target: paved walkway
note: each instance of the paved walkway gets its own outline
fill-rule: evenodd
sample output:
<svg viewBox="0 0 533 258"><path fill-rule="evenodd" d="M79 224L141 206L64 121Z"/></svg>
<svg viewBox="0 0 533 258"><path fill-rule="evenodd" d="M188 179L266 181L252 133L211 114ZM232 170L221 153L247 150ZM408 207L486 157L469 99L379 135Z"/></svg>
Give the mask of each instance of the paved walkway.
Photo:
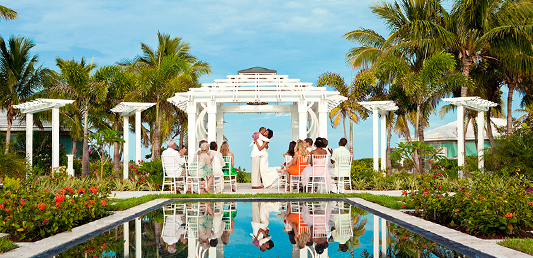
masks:
<svg viewBox="0 0 533 258"><path fill-rule="evenodd" d="M229 184L226 184L223 193L226 194L245 194L268 193L289 193L283 191L283 189L278 190L277 188L267 189L251 189L251 183L237 183L237 192L231 192ZM165 192L157 191L113 191L110 197L113 198L123 199L126 198L139 197L147 195L156 194L165 194L172 193L169 191L163 191ZM399 196L403 195L401 190L382 191L358 190L348 190L344 193L369 193L377 195Z"/></svg>

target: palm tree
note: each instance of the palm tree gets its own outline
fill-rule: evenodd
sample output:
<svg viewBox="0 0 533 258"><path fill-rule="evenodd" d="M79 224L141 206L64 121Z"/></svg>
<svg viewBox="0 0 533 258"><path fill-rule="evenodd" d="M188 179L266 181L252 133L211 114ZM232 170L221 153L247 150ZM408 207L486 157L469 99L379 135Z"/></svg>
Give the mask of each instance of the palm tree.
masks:
<svg viewBox="0 0 533 258"><path fill-rule="evenodd" d="M13 9L8 8L2 5L0 5L0 19L2 18L7 20L11 20L19 18L17 12Z"/></svg>
<svg viewBox="0 0 533 258"><path fill-rule="evenodd" d="M88 144L89 114L95 107L104 101L108 91L108 85L104 83L94 81L90 74L90 72L97 66L94 64L87 64L83 57L80 62L73 60L66 60L58 57L56 60L57 65L60 69L61 75L61 83L51 88L50 91L56 94L75 98L78 105L83 116L83 143L82 166L82 176L88 176L90 171L89 148Z"/></svg>
<svg viewBox="0 0 533 258"><path fill-rule="evenodd" d="M38 60L37 55L31 55L30 50L36 45L30 40L23 37L13 37L12 35L7 43L0 37L0 75L1 95L0 99L2 103L1 109L6 111L7 123L5 150L6 155L9 151L9 147L11 135L11 129L13 120L20 114L13 106L26 101L33 94L35 89L40 86L45 72L40 67L36 67Z"/></svg>
<svg viewBox="0 0 533 258"><path fill-rule="evenodd" d="M143 54L132 61L127 60L121 64L131 69L139 74L138 87L139 99L156 103L155 108L155 114L150 114L149 110L147 116L150 117L150 130L154 132L151 136L152 146L152 158L156 158L160 156L161 140L168 135L168 130L162 135L162 123L160 115L161 111L165 116L165 124L170 125L174 123L175 119L173 112L176 109L166 100L177 92L182 91L186 91L191 87L195 87L199 86L198 79L201 75L207 74L211 72L209 63L199 61L189 53L190 47L188 43L183 41L180 37L171 38L169 34L162 34L158 32L158 48L155 50L142 42L141 47Z"/></svg>

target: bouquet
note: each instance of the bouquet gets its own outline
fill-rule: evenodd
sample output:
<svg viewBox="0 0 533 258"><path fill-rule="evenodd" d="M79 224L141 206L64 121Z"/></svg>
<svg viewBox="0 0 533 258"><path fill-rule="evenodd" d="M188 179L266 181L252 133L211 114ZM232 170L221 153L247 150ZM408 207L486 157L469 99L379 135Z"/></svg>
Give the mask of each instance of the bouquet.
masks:
<svg viewBox="0 0 533 258"><path fill-rule="evenodd" d="M255 141L256 140L259 138L259 135L255 133L252 135L252 137Z"/></svg>

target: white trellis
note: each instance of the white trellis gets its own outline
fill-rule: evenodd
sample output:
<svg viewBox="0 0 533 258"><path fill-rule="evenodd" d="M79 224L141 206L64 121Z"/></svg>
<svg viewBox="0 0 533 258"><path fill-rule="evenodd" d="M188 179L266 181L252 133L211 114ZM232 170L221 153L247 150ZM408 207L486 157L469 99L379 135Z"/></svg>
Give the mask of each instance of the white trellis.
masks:
<svg viewBox="0 0 533 258"><path fill-rule="evenodd" d="M291 113L292 129L292 140L310 137L327 137L328 113L340 103L347 99L335 91L328 91L326 87L315 87L310 83L303 83L298 79L289 79L287 75L277 75L276 71L257 67L240 71L238 75L228 75L226 79L219 79L212 83L203 84L201 88L192 88L187 92L179 92L167 100L188 114L188 147L189 155L194 155L200 138L221 143L223 138L224 113Z"/></svg>
<svg viewBox="0 0 533 258"><path fill-rule="evenodd" d="M378 160L379 152L379 132L378 128L379 124L378 119L378 115L381 116L381 170L385 172L387 161L386 149L387 137L386 130L387 126L386 117L390 111L394 111L398 109L397 105L392 101L370 101L366 102L360 102L358 103L367 109L372 112L373 118L373 168L375 172L379 170Z"/></svg>
<svg viewBox="0 0 533 258"><path fill-rule="evenodd" d="M45 99L41 98L32 101L13 106L13 108L21 110L19 111L26 114L26 153L28 164L31 168L33 164L33 159L32 155L33 149L33 114L42 111L52 110L52 169L59 167L59 108L74 102L74 100L56 99Z"/></svg>
<svg viewBox="0 0 533 258"><path fill-rule="evenodd" d="M484 132L484 126L485 122L484 113L486 111L491 107L497 106L499 104L486 100L482 99L474 96L475 97L467 97L445 98L441 100L449 102L457 107L457 125L458 147L458 166L460 167L464 165L465 153L464 124L464 107L478 112L477 120L478 128L478 168L483 171L484 167L484 143L485 139ZM459 170L459 177L462 178L463 176L463 171Z"/></svg>
<svg viewBox="0 0 533 258"><path fill-rule="evenodd" d="M155 103L126 102L122 102L110 110L115 113L117 113L122 116L124 121L123 130L124 131L123 136L124 140L123 147L123 178L126 179L128 178L128 172L129 150L129 117L135 113L135 161L137 165L141 159L141 112L155 105Z"/></svg>

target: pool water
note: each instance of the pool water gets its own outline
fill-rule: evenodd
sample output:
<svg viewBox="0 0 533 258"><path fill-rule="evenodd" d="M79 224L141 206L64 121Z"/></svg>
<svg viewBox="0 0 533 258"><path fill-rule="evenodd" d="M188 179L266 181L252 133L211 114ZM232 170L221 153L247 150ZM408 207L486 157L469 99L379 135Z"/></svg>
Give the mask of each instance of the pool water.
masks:
<svg viewBox="0 0 533 258"><path fill-rule="evenodd" d="M289 257L308 258L329 257L333 258L342 257L465 257L409 231L384 220L363 210L342 202L332 202L204 202L172 203L88 240L57 255L54 257L207 257L211 258L232 257Z"/></svg>

